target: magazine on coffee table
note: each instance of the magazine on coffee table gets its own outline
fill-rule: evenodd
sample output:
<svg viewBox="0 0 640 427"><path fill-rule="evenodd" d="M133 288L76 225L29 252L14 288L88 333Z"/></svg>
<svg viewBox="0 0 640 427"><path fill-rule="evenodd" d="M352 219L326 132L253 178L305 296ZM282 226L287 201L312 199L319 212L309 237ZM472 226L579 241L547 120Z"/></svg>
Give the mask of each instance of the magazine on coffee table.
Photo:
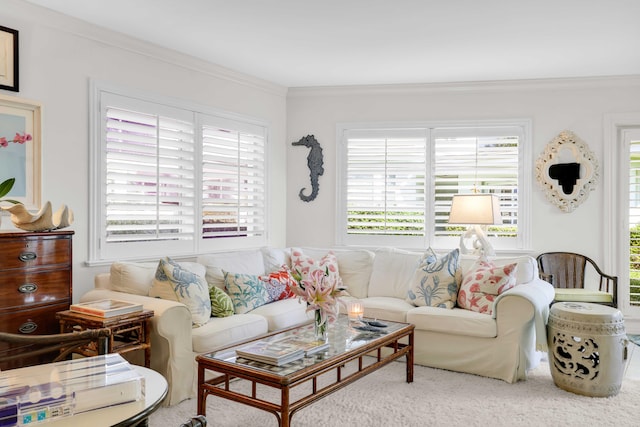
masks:
<svg viewBox="0 0 640 427"><path fill-rule="evenodd" d="M310 340L295 336L291 336L275 342L282 343L291 344L303 349L305 353L305 356L310 356L318 352L328 349L331 345L327 342L319 340Z"/></svg>
<svg viewBox="0 0 640 427"><path fill-rule="evenodd" d="M305 356L305 350L297 345L279 342L273 342L260 340L249 344L249 345L236 349L237 355L246 359L253 360L278 366L281 366L301 358Z"/></svg>
<svg viewBox="0 0 640 427"><path fill-rule="evenodd" d="M143 310L142 304L128 302L119 300L107 299L103 300L99 300L84 303L72 304L69 309L74 312L96 316L106 318L138 312Z"/></svg>

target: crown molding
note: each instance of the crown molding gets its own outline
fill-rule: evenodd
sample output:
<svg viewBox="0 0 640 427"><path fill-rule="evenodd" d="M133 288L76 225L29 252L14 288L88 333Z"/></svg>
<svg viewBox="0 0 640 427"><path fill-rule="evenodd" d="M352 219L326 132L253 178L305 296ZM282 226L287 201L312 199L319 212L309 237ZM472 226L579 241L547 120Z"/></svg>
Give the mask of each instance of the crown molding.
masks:
<svg viewBox="0 0 640 427"><path fill-rule="evenodd" d="M241 85L264 91L271 94L284 97L287 93L286 87L209 62L197 58L177 51L166 48L107 29L52 10L29 3L23 0L0 0L3 9L8 2L9 15L16 15L16 19L64 33L89 40L93 42L109 46L169 64ZM5 14L4 9L0 15Z"/></svg>
<svg viewBox="0 0 640 427"><path fill-rule="evenodd" d="M640 86L640 75L631 75L629 76L609 76L543 79L533 79L489 81L435 83L396 84L374 85L331 86L315 87L289 87L287 97L292 98L298 97L321 96L368 95L386 95L426 93L450 93L495 92L553 90L569 90L574 89Z"/></svg>

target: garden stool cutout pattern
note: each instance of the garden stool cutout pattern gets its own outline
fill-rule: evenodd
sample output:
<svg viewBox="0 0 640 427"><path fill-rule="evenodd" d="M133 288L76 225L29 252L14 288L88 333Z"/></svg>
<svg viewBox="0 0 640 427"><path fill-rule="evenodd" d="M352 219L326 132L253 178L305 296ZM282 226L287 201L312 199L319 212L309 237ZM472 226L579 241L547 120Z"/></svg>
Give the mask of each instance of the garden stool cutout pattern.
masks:
<svg viewBox="0 0 640 427"><path fill-rule="evenodd" d="M548 323L548 350L551 373L555 386L577 394L596 397L605 397L617 395L621 387L627 356L627 340L622 313L617 309L599 304L571 302L558 302L551 307Z"/></svg>

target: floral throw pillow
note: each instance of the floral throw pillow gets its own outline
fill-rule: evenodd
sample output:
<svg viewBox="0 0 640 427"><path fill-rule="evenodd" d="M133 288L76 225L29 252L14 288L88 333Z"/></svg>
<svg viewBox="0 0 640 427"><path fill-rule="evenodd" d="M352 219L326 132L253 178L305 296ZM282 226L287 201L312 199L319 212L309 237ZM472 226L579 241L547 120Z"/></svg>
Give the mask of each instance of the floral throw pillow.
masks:
<svg viewBox="0 0 640 427"><path fill-rule="evenodd" d="M154 280L157 284L164 284L165 288L170 286L177 301L185 304L191 313L193 326L198 327L206 324L211 316L211 304L208 285L204 277L187 270L168 257L160 259L155 275Z"/></svg>
<svg viewBox="0 0 640 427"><path fill-rule="evenodd" d="M510 264L503 266L497 266L493 263L485 258L480 258L475 263L471 269L464 275L458 296L457 302L460 307L481 313L492 314L493 306L496 296L511 288L513 288L516 284L517 263Z"/></svg>
<svg viewBox="0 0 640 427"><path fill-rule="evenodd" d="M214 317L226 317L230 316L234 314L234 306L230 296L221 289L216 286L211 285L213 286L209 286L209 291L211 302L211 315Z"/></svg>
<svg viewBox="0 0 640 427"><path fill-rule="evenodd" d="M282 265L279 270L273 272L267 275L262 275L258 277L264 284L270 297L270 301L276 301L294 297L295 295L292 290L297 284L289 269L286 265Z"/></svg>
<svg viewBox="0 0 640 427"><path fill-rule="evenodd" d="M422 257L419 264L412 277L407 294L407 302L417 306L427 306L451 309L455 306L460 282L459 263L459 250L456 249L439 258L430 247Z"/></svg>
<svg viewBox="0 0 640 427"><path fill-rule="evenodd" d="M301 280L305 280L309 278L309 274L313 271L318 269L328 273L328 277L335 280L340 284L340 280L337 257L331 250L319 260L315 260L309 256L305 255L301 249L297 248L293 248L291 254L291 268L294 272L299 274Z"/></svg>
<svg viewBox="0 0 640 427"><path fill-rule="evenodd" d="M226 290L232 301L235 313L240 314L248 312L271 301L264 282L259 279L258 275L236 273L232 273L224 271L224 281Z"/></svg>

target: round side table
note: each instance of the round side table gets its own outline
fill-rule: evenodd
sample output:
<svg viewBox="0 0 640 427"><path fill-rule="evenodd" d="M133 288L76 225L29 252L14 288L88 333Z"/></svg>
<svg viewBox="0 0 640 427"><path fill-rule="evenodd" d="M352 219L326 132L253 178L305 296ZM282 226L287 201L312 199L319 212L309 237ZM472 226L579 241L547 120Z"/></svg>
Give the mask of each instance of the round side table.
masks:
<svg viewBox="0 0 640 427"><path fill-rule="evenodd" d="M572 302L558 302L551 307L548 323L548 344L549 360L552 377L557 387L579 394L597 397L604 397L616 395L621 387L627 355L626 347L628 342L625 332L622 313L617 309L599 304Z"/></svg>

